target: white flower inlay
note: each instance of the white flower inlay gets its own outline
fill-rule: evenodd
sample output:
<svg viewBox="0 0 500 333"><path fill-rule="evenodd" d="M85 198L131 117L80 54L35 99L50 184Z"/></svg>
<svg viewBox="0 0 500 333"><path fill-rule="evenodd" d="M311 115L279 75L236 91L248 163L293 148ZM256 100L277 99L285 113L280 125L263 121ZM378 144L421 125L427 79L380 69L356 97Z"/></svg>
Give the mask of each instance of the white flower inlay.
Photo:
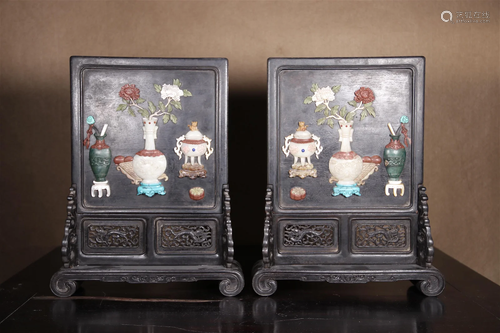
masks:
<svg viewBox="0 0 500 333"><path fill-rule="evenodd" d="M329 102L334 100L335 99L335 95L330 86L326 86L328 87L324 87L317 90L316 91L312 97L312 101L314 101L317 107L321 104L325 104L327 107Z"/></svg>
<svg viewBox="0 0 500 333"><path fill-rule="evenodd" d="M170 98L177 102L180 101L180 97L184 95L183 91L176 85L171 85L163 84L161 92L161 98L163 99Z"/></svg>

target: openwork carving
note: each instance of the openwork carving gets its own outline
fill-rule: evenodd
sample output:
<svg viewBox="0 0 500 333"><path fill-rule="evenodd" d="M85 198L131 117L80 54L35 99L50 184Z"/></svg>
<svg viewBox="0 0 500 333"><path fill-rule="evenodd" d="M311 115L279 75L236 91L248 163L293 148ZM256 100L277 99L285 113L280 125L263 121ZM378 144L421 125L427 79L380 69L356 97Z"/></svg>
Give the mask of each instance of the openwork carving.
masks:
<svg viewBox="0 0 500 333"><path fill-rule="evenodd" d="M283 235L283 246L319 247L330 247L334 245L334 227L330 224L288 224L284 226Z"/></svg>
<svg viewBox="0 0 500 333"><path fill-rule="evenodd" d="M161 229L161 247L166 248L211 248L213 239L211 227L207 225L163 225Z"/></svg>
<svg viewBox="0 0 500 333"><path fill-rule="evenodd" d="M222 238L223 244L223 255L226 267L230 268L233 264L234 260L234 243L232 235L232 227L230 214L231 210L230 201L229 189L229 185L225 184L223 187L223 192L224 204L223 206L224 226Z"/></svg>
<svg viewBox="0 0 500 333"><path fill-rule="evenodd" d="M111 225L93 224L88 225L88 231L87 246L90 248L136 248L139 246L140 238L140 230L138 226Z"/></svg>
<svg viewBox="0 0 500 333"><path fill-rule="evenodd" d="M70 188L68 197L67 198L67 217L65 223L65 231L62 243L62 258L64 265L64 267L69 268L74 267L78 265L77 258L77 247L76 224L76 185L72 184Z"/></svg>
<svg viewBox="0 0 500 333"><path fill-rule="evenodd" d="M431 234L430 221L428 217L428 197L425 192L426 188L420 185L419 190L419 194L418 209L419 215L418 228L417 245L418 265L429 268L432 267L432 263L434 252L433 240Z"/></svg>
<svg viewBox="0 0 500 333"><path fill-rule="evenodd" d="M384 247L396 248L401 247L406 247L407 241L407 229L405 225L401 224L360 224L355 226L355 246L361 248Z"/></svg>
<svg viewBox="0 0 500 333"><path fill-rule="evenodd" d="M262 252L263 258L263 264L265 268L270 268L273 264L273 251L272 247L274 242L274 238L272 228L272 208L273 210L272 196L273 192L272 185L268 185L265 200L265 214L266 214L264 226L264 232Z"/></svg>

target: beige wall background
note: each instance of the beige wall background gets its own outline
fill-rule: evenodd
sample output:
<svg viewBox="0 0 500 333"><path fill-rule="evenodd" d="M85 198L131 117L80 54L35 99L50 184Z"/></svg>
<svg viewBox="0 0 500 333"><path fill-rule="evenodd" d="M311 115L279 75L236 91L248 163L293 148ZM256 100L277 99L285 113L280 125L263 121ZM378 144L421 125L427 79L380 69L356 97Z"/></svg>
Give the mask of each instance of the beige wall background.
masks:
<svg viewBox="0 0 500 333"><path fill-rule="evenodd" d="M255 128L265 136L267 87L267 57L317 57L426 56L425 183L430 199L430 214L433 236L437 247L500 285L499 157L500 67L500 1L489 1L231 1L1 1L0 6L0 116L1 158L0 283L60 244L64 228L66 197L70 183L70 90L69 57L73 55L145 57L225 57L229 59L230 175L233 204L233 223L237 245L261 244L265 187L265 141L255 148L241 136L241 128ZM490 23L443 23L440 13L445 10L456 12L477 11L490 12ZM261 151L262 162L256 162L254 176L242 175L241 162L246 155L236 150L243 147Z"/></svg>

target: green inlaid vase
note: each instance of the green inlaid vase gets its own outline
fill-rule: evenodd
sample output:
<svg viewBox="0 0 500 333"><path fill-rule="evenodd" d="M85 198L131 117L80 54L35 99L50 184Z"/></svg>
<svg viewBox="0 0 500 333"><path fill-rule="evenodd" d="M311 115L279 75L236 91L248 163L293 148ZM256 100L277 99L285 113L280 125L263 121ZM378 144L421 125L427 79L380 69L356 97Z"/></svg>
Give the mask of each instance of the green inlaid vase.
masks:
<svg viewBox="0 0 500 333"><path fill-rule="evenodd" d="M400 135L390 135L391 139L390 143L385 146L383 157L385 166L389 177L389 181L399 181L404 167L406 156L406 151L404 147L399 140Z"/></svg>
<svg viewBox="0 0 500 333"><path fill-rule="evenodd" d="M94 134L96 140L95 144L90 147L89 156L90 165L93 173L97 182L102 182L106 181L106 177L111 164L112 156L110 148L105 142L104 139L107 135L102 136Z"/></svg>

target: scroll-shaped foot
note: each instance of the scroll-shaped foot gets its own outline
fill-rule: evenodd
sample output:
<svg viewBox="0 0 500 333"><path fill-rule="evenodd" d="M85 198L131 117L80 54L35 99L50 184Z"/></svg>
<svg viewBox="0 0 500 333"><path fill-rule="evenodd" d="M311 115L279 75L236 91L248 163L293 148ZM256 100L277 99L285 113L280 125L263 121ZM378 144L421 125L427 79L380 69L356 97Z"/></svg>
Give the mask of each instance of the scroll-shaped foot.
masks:
<svg viewBox="0 0 500 333"><path fill-rule="evenodd" d="M423 280L412 281L418 290L427 296L436 296L440 295L443 291L445 287L445 282L444 278L441 273L437 272L435 274L429 275L428 274L427 279Z"/></svg>
<svg viewBox="0 0 500 333"><path fill-rule="evenodd" d="M244 286L244 280L243 275L239 272L236 271L232 273L226 278L219 283L219 289L221 293L225 296L235 296L237 295L243 290Z"/></svg>
<svg viewBox="0 0 500 333"><path fill-rule="evenodd" d="M269 277L263 272L262 267L253 273L252 285L254 290L258 295L263 296L269 296L275 293L277 289L277 282Z"/></svg>
<svg viewBox="0 0 500 333"><path fill-rule="evenodd" d="M73 295L79 287L79 283L76 281L68 279L60 272L56 272L51 279L50 284L50 288L53 293L54 294L59 297L68 297Z"/></svg>
<svg viewBox="0 0 500 333"><path fill-rule="evenodd" d="M235 268L231 269L230 273L225 273L226 278L219 283L219 290L223 296L235 296L239 294L243 289L245 285L245 279L243 278L243 274L240 267L238 263L236 263Z"/></svg>

